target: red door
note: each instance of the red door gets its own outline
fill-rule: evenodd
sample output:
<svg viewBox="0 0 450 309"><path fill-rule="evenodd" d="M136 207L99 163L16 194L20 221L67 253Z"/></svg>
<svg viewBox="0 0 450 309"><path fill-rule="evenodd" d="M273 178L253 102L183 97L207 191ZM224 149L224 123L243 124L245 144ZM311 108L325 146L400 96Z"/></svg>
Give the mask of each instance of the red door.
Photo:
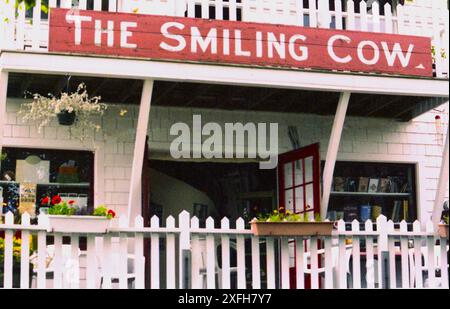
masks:
<svg viewBox="0 0 450 309"><path fill-rule="evenodd" d="M319 144L315 144L280 155L278 161L278 186L279 206L294 213L301 213L313 217L317 214L320 214L320 161ZM291 269L290 280L291 288L296 288L295 263L291 262ZM295 261L295 241L290 244L292 255L292 261Z"/></svg>

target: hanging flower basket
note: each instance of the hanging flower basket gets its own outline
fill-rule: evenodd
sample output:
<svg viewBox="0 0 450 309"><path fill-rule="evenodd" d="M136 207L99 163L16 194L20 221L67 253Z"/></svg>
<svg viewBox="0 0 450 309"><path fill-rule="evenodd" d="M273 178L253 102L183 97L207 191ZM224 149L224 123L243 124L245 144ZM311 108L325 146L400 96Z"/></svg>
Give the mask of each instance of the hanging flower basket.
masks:
<svg viewBox="0 0 450 309"><path fill-rule="evenodd" d="M73 125L76 119L76 112L74 111L70 112L66 110L64 110L57 114L57 118L60 125L66 126L70 126Z"/></svg>
<svg viewBox="0 0 450 309"><path fill-rule="evenodd" d="M293 237L300 236L331 236L334 226L334 222L265 222L251 221L251 230L255 236L289 236Z"/></svg>
<svg viewBox="0 0 450 309"><path fill-rule="evenodd" d="M439 226L439 235L440 237L449 239L449 225L447 224L442 224L440 225Z"/></svg>

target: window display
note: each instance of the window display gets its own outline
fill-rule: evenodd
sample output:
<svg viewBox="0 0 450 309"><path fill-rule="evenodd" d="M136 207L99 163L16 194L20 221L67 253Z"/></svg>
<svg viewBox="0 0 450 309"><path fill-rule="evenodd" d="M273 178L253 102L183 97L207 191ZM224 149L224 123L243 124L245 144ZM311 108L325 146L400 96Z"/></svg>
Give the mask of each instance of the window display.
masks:
<svg viewBox="0 0 450 309"><path fill-rule="evenodd" d="M17 216L27 212L34 218L48 206L45 202L57 196L67 203L76 204L80 209L93 210L94 154L88 151L76 151L40 149L31 149L3 147L2 152L2 160L0 164L0 202L3 207L3 214L11 211Z"/></svg>
<svg viewBox="0 0 450 309"><path fill-rule="evenodd" d="M396 223L398 223L404 220L410 224L417 219L417 212L415 166L411 164L377 163L357 162L337 162L334 174L328 217L332 220L336 220L343 219L347 222L351 222L356 219L363 222L369 219L375 221L378 216L382 214Z"/></svg>

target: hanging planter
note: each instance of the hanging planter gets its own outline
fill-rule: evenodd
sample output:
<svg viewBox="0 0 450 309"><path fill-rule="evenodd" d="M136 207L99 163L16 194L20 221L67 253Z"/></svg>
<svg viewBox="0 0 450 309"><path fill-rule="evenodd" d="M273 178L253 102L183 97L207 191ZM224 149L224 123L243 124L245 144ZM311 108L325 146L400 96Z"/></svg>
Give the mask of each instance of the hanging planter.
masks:
<svg viewBox="0 0 450 309"><path fill-rule="evenodd" d="M87 92L85 84L80 84L75 92L71 93L63 92L58 97L51 95L48 97L37 94L33 94L33 101L24 103L20 107L19 115L24 122L35 122L40 133L43 127L47 126L56 118L60 125L67 126L74 126L71 129L71 136L77 137L81 140L85 139L87 133L93 131L97 132L101 129L99 116L100 118L107 109L107 105L99 102L101 98L97 96L95 97L90 97Z"/></svg>
<svg viewBox="0 0 450 309"><path fill-rule="evenodd" d="M76 112L74 111L70 112L66 110L63 111L57 114L58 123L61 125L65 126L69 126L73 125L76 119Z"/></svg>

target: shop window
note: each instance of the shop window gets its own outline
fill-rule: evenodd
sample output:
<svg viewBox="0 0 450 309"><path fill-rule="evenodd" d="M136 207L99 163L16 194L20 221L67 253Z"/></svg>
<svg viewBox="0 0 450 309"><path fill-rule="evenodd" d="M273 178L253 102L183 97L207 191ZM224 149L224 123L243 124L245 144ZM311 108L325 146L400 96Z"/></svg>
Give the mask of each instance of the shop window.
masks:
<svg viewBox="0 0 450 309"><path fill-rule="evenodd" d="M26 210L33 217L40 213L43 199L48 196L50 200L56 196L60 196L63 201L70 202L78 206L80 213L87 213L93 210L94 158L94 153L86 151L75 151L2 147L2 160L0 164L0 205L3 205L3 214L11 210L17 217Z"/></svg>
<svg viewBox="0 0 450 309"><path fill-rule="evenodd" d="M375 221L381 213L396 224L404 220L408 223L414 222L417 218L416 182L415 165L410 164L377 163L355 162L337 162L334 174L333 183L329 206L328 217L333 220L338 219L343 219L348 223L357 220L363 222L369 219Z"/></svg>

